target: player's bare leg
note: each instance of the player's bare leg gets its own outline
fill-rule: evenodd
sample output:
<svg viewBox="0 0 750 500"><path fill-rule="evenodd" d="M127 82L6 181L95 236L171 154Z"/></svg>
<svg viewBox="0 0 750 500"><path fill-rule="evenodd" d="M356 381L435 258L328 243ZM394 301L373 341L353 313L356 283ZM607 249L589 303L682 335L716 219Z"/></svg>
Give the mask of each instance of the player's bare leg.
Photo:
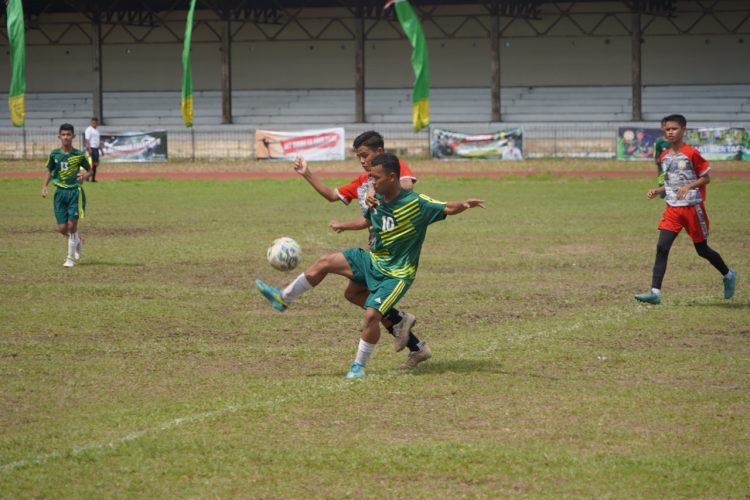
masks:
<svg viewBox="0 0 750 500"><path fill-rule="evenodd" d="M323 281L328 274L337 274L352 280L353 273L348 262L341 252L320 257L317 261L282 290L269 286L260 279L256 279L256 286L260 292L271 304L277 311L282 312L303 293L313 288Z"/></svg>
<svg viewBox="0 0 750 500"><path fill-rule="evenodd" d="M396 352L403 350L409 342L411 336L413 336L411 330L416 321L416 317L409 313L399 312L397 309L393 308L382 318L381 323L389 332L394 338L394 345ZM350 302L360 307L364 307L367 298L370 292L366 287L350 280L344 293L345 298ZM414 337L415 341L420 341Z"/></svg>
<svg viewBox="0 0 750 500"><path fill-rule="evenodd" d="M361 336L355 360L345 378L359 378L366 375L364 370L371 355L380 337L380 323L383 318L382 314L378 310L369 307L365 311L365 317Z"/></svg>

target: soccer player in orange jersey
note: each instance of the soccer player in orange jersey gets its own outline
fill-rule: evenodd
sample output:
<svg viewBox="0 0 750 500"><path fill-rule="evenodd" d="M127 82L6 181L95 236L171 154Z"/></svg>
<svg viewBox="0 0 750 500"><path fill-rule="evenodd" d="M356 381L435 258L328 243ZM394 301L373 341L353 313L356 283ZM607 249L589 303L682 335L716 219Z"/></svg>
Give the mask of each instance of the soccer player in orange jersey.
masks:
<svg viewBox="0 0 750 500"><path fill-rule="evenodd" d="M711 263L722 274L725 299L731 299L735 290L737 273L726 265L720 254L708 246L709 221L704 204L706 196L706 186L710 181L710 165L701 155L698 150L684 143L683 138L686 131L687 121L684 116L677 114L665 117L662 123L665 138L672 146L663 151L658 159L664 176L664 185L647 191L647 198L651 199L663 193L667 205L658 228L660 232L652 278L652 289L648 292L635 295L635 300L656 305L661 303L661 292L662 282L666 271L669 252L674 241L683 228L693 241L697 253Z"/></svg>

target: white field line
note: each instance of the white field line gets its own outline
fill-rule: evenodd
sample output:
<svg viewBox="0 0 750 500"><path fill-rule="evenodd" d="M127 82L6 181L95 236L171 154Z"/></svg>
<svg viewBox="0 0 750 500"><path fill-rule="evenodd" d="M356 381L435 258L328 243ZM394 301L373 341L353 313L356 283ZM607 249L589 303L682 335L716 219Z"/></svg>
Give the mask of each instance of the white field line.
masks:
<svg viewBox="0 0 750 500"><path fill-rule="evenodd" d="M270 400L236 405L230 405L217 409L176 418L162 423L153 427L131 432L121 437L105 442L93 443L60 450L5 464L0 467L0 473L7 473L24 467L43 464L49 461L62 458L77 457L88 453L106 450L113 450L124 444L138 440L150 434L155 434L188 424L207 420L248 410L263 408L272 408L277 405L298 400L302 397L315 397L350 386L354 381L344 379L334 383L319 386L311 391L299 394L275 398ZM388 374L379 376L369 376L366 378L377 380L390 377Z"/></svg>
<svg viewBox="0 0 750 500"><path fill-rule="evenodd" d="M569 333L587 328L592 328L607 325L622 323L638 315L651 312L654 308L646 306L637 306L620 310L615 312L609 311L605 311L594 317L581 320L577 320L568 325L564 323L552 328L546 329L539 329L528 333L512 334L507 337L486 343L485 348L465 353L473 356L480 355L489 355L499 350L509 342L522 343L530 340L554 336L565 333ZM600 314L606 314L602 318Z"/></svg>

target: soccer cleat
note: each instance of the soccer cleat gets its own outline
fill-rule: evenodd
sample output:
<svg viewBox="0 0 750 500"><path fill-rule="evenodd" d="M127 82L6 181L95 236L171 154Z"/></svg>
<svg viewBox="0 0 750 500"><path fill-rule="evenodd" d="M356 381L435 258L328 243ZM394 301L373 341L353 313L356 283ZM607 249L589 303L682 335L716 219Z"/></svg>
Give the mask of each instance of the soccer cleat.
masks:
<svg viewBox="0 0 750 500"><path fill-rule="evenodd" d="M432 356L431 350L427 344L423 343L422 349L418 351L414 351L409 353L406 360L400 367L400 369L408 370L413 369L419 364L431 358Z"/></svg>
<svg viewBox="0 0 750 500"><path fill-rule="evenodd" d="M416 317L409 313L404 313L401 321L393 325L392 327L394 339L395 352L399 352L405 348L408 342L410 333L412 328L416 322Z"/></svg>
<svg viewBox="0 0 750 500"><path fill-rule="evenodd" d="M63 266L67 268L71 268L75 266L75 262L73 259L69 258L67 258L63 265Z"/></svg>
<svg viewBox="0 0 750 500"><path fill-rule="evenodd" d="M661 304L660 295L650 291L649 292L635 295L634 298L639 301L655 305Z"/></svg>
<svg viewBox="0 0 750 500"><path fill-rule="evenodd" d="M734 294L736 286L736 282L737 274L735 270L730 269L731 277L729 278L723 278L724 292L724 299L731 299Z"/></svg>
<svg viewBox="0 0 750 500"><path fill-rule="evenodd" d="M364 366L356 362L352 364L352 365L349 371L346 375L346 379L359 378L366 376L366 374L364 370Z"/></svg>
<svg viewBox="0 0 750 500"><path fill-rule="evenodd" d="M281 291L279 289L269 286L260 279L256 279L256 286L260 292L270 303L274 309L280 312L284 312L288 306L283 299L281 295Z"/></svg>
<svg viewBox="0 0 750 500"><path fill-rule="evenodd" d="M74 259L75 261L79 261L82 255L82 241L79 236L76 246L74 254Z"/></svg>

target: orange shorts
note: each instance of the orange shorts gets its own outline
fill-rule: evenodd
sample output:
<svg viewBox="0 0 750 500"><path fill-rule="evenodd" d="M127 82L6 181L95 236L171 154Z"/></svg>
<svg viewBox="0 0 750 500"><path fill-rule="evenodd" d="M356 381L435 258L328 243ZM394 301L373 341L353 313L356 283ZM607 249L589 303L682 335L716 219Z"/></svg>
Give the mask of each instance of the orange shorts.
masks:
<svg viewBox="0 0 750 500"><path fill-rule="evenodd" d="M708 238L709 230L709 220L703 203L695 205L682 207L675 207L667 205L660 222L658 226L659 230L667 230L673 232L678 233L684 228L694 243L700 243Z"/></svg>

